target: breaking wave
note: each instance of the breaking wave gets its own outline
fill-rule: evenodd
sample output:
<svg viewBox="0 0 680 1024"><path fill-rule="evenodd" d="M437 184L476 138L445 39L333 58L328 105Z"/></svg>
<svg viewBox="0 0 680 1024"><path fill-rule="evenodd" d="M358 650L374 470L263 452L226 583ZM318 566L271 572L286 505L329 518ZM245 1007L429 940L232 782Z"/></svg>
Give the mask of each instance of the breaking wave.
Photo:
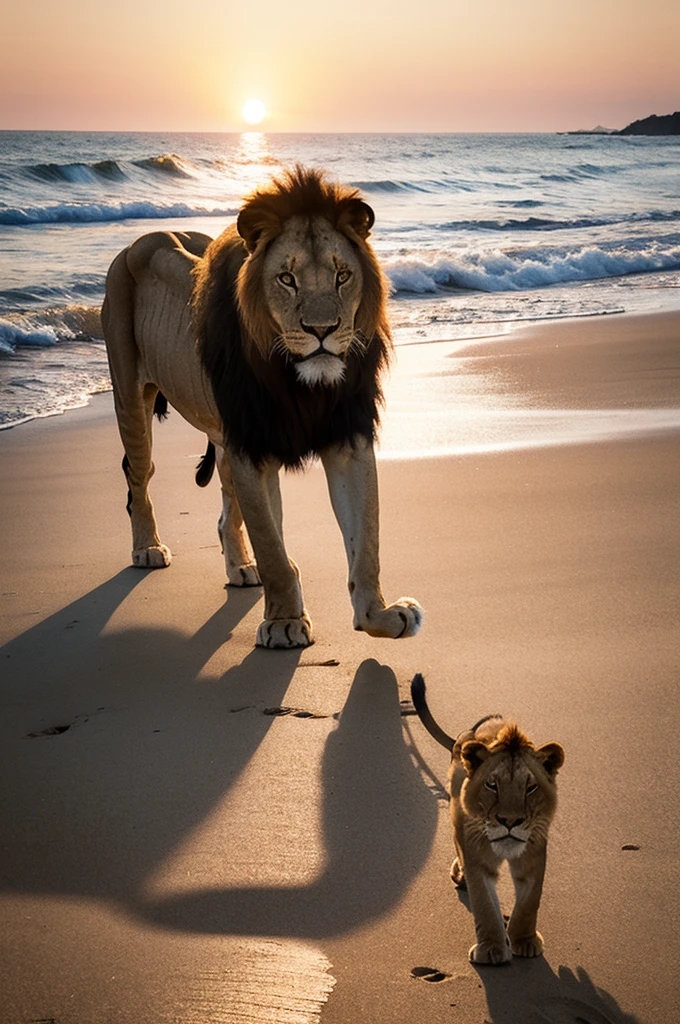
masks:
<svg viewBox="0 0 680 1024"><path fill-rule="evenodd" d="M206 217L235 215L238 211L232 207L214 207L194 206L183 203L165 204L157 204L149 201L140 200L113 204L95 203L73 203L57 204L33 207L14 207L0 208L0 225L20 226L34 224L109 222L133 219L170 219L186 217Z"/></svg>
<svg viewBox="0 0 680 1024"><path fill-rule="evenodd" d="M35 328L25 326L5 320L0 320L0 355L13 355L18 347L34 346L49 347L57 344L58 339L56 330L51 326Z"/></svg>
<svg viewBox="0 0 680 1024"><path fill-rule="evenodd" d="M192 163L175 154L164 154L132 161L126 168L125 163L112 159L106 159L89 163L77 162L63 164L55 163L42 163L30 165L24 168L24 173L33 178L49 183L89 184L100 180L109 181L123 181L129 177L129 166L176 177L193 178L195 169Z"/></svg>
<svg viewBox="0 0 680 1024"><path fill-rule="evenodd" d="M477 230L500 231L552 231L568 229L579 229L629 223L662 222L671 222L680 220L680 210L670 211L660 211L655 210L618 216L588 217L572 218L563 220L530 216L524 219L512 218L505 220L492 219L486 220L467 220L453 221L438 225L438 230Z"/></svg>
<svg viewBox="0 0 680 1024"><path fill-rule="evenodd" d="M473 191L471 184L462 180L430 180L424 179L414 182L388 179L384 180L356 180L351 182L352 186L368 193L431 193L435 194L442 191Z"/></svg>
<svg viewBox="0 0 680 1024"><path fill-rule="evenodd" d="M614 248L609 251L596 246L580 248L570 252L547 252L543 250L527 250L504 253L500 251L440 258L432 261L399 259L386 263L385 269L396 294L432 294L448 289L494 292L519 291L552 285L594 280L655 271L680 269L680 239L663 251L653 242L648 248L635 251Z"/></svg>
<svg viewBox="0 0 680 1024"><path fill-rule="evenodd" d="M164 154L164 155L133 161L133 164L137 167L162 173L178 177L192 177L193 165L189 162L174 154Z"/></svg>
<svg viewBox="0 0 680 1024"><path fill-rule="evenodd" d="M24 315L12 314L5 318L0 318L0 355L9 356L16 354L17 349L28 348L49 348L61 342L76 341L99 341L103 339L100 306L67 305L33 312Z"/></svg>
<svg viewBox="0 0 680 1024"><path fill-rule="evenodd" d="M26 173L30 176L45 182L60 183L85 184L95 182L99 179L107 181L123 180L126 176L120 165L114 160L104 160L92 163L77 163L61 164L49 163L32 165L26 168Z"/></svg>

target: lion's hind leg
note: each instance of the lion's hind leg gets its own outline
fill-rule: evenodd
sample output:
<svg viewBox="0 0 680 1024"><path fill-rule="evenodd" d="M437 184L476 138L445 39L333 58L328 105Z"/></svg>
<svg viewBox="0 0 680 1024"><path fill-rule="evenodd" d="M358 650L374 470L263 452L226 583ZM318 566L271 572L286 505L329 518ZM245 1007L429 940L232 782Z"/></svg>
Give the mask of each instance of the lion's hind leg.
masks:
<svg viewBox="0 0 680 1024"><path fill-rule="evenodd" d="M123 468L128 484L128 499L127 508L131 521L133 546L132 553L132 564L139 568L160 568L169 566L172 557L169 548L160 541L152 502L149 495L148 486L155 469L151 456L152 446L152 419L157 391L153 386L147 386L139 397L139 401L127 405L125 411L118 411L119 428L126 454L123 460Z"/></svg>
<svg viewBox="0 0 680 1024"><path fill-rule="evenodd" d="M133 546L132 565L142 568L159 568L169 565L172 553L159 539L153 506L148 491L148 485L154 471L152 459L152 421L158 390L157 385L140 383L139 352L134 337L134 281L127 265L127 249L113 261L107 279L106 295L102 311L102 320L111 374L118 427L125 452L123 468L128 484L127 508L131 521Z"/></svg>
<svg viewBox="0 0 680 1024"><path fill-rule="evenodd" d="M218 532L224 557L229 585L243 587L260 585L261 581L255 561L249 549L248 540L239 503L235 493L228 457L222 448L218 448L216 453L218 473L220 478L222 495L222 513L218 522Z"/></svg>

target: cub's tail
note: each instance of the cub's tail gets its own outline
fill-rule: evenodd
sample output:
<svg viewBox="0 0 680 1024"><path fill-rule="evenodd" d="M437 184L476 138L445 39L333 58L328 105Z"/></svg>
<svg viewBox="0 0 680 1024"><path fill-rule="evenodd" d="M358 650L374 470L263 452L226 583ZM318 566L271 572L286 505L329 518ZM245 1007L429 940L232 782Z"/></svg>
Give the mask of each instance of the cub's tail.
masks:
<svg viewBox="0 0 680 1024"><path fill-rule="evenodd" d="M411 684L411 696L416 711L422 723L433 738L452 753L455 740L446 734L434 720L427 704L425 695L426 691L425 680L419 672L414 677Z"/></svg>
<svg viewBox="0 0 680 1024"><path fill-rule="evenodd" d="M195 480L197 485L204 488L210 481L214 473L216 455L213 443L209 441L205 453L200 460L196 468Z"/></svg>

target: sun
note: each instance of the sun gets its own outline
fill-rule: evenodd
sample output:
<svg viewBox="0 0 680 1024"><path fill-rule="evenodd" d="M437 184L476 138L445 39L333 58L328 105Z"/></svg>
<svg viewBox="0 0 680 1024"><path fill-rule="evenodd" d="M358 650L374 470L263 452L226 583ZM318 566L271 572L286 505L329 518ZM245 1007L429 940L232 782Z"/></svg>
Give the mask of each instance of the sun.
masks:
<svg viewBox="0 0 680 1024"><path fill-rule="evenodd" d="M250 124L258 124L263 120L266 114L266 110L264 104L259 99L251 98L244 105L241 112L244 120Z"/></svg>

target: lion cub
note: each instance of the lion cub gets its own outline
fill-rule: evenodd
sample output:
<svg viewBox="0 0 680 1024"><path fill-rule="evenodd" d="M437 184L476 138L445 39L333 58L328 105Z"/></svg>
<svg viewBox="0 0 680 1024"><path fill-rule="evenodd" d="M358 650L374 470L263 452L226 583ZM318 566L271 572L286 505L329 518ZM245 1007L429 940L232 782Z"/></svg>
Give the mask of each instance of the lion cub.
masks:
<svg viewBox="0 0 680 1024"><path fill-rule="evenodd" d="M411 684L412 701L423 724L432 736L452 753L449 780L450 806L456 852L450 875L457 886L468 890L478 942L468 951L471 962L482 964L508 963L513 955L533 958L543 953L543 936L535 929L545 870L548 829L556 808L555 777L565 758L561 744L552 742L536 748L514 723L497 715L488 716L453 740L436 724L426 703L424 678L418 673ZM517 900L506 930L495 887L502 860L508 861Z"/></svg>

